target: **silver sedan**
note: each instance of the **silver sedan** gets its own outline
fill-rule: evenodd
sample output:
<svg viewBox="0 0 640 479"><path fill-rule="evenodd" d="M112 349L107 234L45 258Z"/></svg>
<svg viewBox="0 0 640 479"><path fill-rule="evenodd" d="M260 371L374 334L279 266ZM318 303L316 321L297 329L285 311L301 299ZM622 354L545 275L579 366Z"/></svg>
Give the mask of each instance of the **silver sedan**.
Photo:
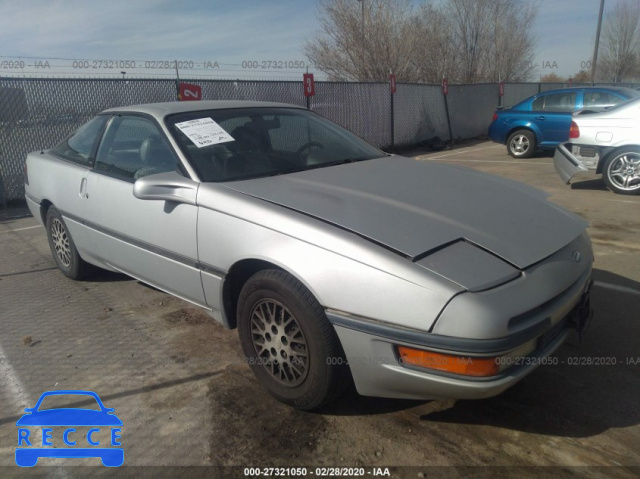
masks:
<svg viewBox="0 0 640 479"><path fill-rule="evenodd" d="M352 380L360 394L396 398L484 398L501 393L546 360L574 328L582 331L590 315L589 288L593 257L585 221L547 201L545 193L516 182L459 168L386 154L314 113L293 105L253 102L186 102L142 105L106 110L50 151L32 153L27 157L26 198L32 213L44 223L54 258L64 275L78 280L96 267L122 272L208 310L211 316L229 328L237 328L246 358L260 382L278 399L299 409L315 409L338 397Z"/></svg>

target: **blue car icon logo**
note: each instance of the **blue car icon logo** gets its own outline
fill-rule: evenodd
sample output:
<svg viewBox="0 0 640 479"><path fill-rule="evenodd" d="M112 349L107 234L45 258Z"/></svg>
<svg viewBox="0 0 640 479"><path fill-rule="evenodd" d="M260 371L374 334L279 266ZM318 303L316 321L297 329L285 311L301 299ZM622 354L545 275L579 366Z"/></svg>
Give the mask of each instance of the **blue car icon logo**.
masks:
<svg viewBox="0 0 640 479"><path fill-rule="evenodd" d="M18 431L18 446L15 452L15 458L17 466L26 467L35 466L39 458L100 458L105 467L120 467L124 461L124 453L120 443L122 421L115 415L113 408L106 408L95 392L78 390L60 390L43 393L34 407L24 409L27 413L17 421ZM78 396L78 400L88 400L97 403L100 409L72 408L56 408L39 410L46 397L70 395ZM35 433L34 427L41 427L41 442ZM78 430L79 428L89 429L85 433ZM54 427L56 432L65 431L60 434L54 434ZM61 441L65 447L59 447ZM108 444L112 447L100 447ZM87 447L83 447L86 442Z"/></svg>

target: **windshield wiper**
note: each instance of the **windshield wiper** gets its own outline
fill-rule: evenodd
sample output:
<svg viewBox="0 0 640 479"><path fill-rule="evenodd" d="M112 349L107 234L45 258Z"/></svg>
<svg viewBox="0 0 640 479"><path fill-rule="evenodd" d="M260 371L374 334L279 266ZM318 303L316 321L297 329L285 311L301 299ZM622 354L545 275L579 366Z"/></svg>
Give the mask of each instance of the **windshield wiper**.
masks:
<svg viewBox="0 0 640 479"><path fill-rule="evenodd" d="M304 170L307 170L328 167L335 166L343 164L352 163L368 160L373 158L366 157L361 158L350 158L338 160L330 162L322 163L306 167Z"/></svg>

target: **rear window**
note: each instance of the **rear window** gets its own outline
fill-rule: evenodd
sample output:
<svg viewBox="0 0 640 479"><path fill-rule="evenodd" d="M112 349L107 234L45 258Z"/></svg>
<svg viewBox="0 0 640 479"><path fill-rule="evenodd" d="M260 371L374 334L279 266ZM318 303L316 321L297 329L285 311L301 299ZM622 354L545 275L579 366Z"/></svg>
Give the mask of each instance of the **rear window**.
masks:
<svg viewBox="0 0 640 479"><path fill-rule="evenodd" d="M616 105L613 106L606 109L607 112L612 111L618 110L619 109L628 107L631 108L636 107L636 108L640 107L640 97L636 97L621 102Z"/></svg>
<svg viewBox="0 0 640 479"><path fill-rule="evenodd" d="M593 107L610 107L615 105L625 100L623 98L606 92L585 92L584 97L584 108Z"/></svg>

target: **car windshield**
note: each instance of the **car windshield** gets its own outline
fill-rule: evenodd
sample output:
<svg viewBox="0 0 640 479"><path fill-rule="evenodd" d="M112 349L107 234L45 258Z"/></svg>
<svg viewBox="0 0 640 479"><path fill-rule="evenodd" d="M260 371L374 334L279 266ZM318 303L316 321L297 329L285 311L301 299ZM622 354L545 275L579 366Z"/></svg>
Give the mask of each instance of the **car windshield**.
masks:
<svg viewBox="0 0 640 479"><path fill-rule="evenodd" d="M278 175L382 157L385 153L370 145L351 133L316 114L303 109L287 108L242 108L192 112L170 116L166 120L169 130L192 166L203 182L223 182Z"/></svg>

